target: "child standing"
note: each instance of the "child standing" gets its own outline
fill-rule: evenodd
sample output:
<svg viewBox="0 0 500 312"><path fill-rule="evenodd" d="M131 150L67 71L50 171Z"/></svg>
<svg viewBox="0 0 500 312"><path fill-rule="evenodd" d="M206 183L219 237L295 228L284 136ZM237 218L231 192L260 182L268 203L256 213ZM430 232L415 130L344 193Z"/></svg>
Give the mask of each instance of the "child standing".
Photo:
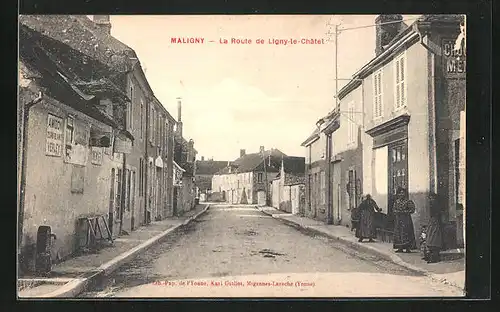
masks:
<svg viewBox="0 0 500 312"><path fill-rule="evenodd" d="M422 256L422 259L426 261L429 259L428 254L427 245L426 247L427 226L423 225L422 225L421 229L420 240L420 248Z"/></svg>

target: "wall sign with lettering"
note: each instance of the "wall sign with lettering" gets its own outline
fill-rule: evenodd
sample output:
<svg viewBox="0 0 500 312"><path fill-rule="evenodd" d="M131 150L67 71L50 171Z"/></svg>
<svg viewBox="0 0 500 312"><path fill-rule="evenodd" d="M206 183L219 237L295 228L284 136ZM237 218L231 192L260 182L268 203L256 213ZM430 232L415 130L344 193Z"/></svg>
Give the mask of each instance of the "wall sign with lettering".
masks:
<svg viewBox="0 0 500 312"><path fill-rule="evenodd" d="M462 46L460 50L454 50L455 40L449 39L443 39L442 44L443 69L446 77L465 78L466 66L465 48Z"/></svg>
<svg viewBox="0 0 500 312"><path fill-rule="evenodd" d="M66 137L66 145L65 162L80 165L85 166L87 162L88 152L89 129L89 125L83 121L77 119L73 117L67 117L66 130L67 130Z"/></svg>
<svg viewBox="0 0 500 312"><path fill-rule="evenodd" d="M47 124L46 145L46 155L53 156L58 156L58 157L62 156L63 144L63 119L54 115L48 114Z"/></svg>
<svg viewBox="0 0 500 312"><path fill-rule="evenodd" d="M92 147L91 150L91 163L95 165L102 165L103 157L103 148L101 147Z"/></svg>

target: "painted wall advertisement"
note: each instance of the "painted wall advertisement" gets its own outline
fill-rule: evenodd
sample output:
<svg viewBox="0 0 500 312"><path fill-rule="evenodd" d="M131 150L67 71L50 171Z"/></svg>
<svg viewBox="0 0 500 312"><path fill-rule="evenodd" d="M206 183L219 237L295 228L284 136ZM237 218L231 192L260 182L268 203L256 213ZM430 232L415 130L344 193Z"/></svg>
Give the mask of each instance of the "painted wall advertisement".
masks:
<svg viewBox="0 0 500 312"><path fill-rule="evenodd" d="M115 136L114 145L114 153L119 153L130 154L132 150L132 141L122 135L117 135Z"/></svg>
<svg viewBox="0 0 500 312"><path fill-rule="evenodd" d="M103 147L92 147L91 150L91 163L95 165L102 165L103 157Z"/></svg>
<svg viewBox="0 0 500 312"><path fill-rule="evenodd" d="M89 131L90 129L87 123L74 119L74 127L69 131L74 131L74 139L71 141L70 139L66 144L66 156L65 161L69 163L85 166L87 162L88 152L87 148L89 139Z"/></svg>
<svg viewBox="0 0 500 312"><path fill-rule="evenodd" d="M46 146L46 155L51 156L58 156L58 157L62 156L63 136L63 122L62 118L49 114L48 115L47 123Z"/></svg>
<svg viewBox="0 0 500 312"><path fill-rule="evenodd" d="M463 45L460 50L454 50L455 40L449 39L443 39L442 44L442 53L445 75L446 77L451 78L465 78L466 64L465 53Z"/></svg>

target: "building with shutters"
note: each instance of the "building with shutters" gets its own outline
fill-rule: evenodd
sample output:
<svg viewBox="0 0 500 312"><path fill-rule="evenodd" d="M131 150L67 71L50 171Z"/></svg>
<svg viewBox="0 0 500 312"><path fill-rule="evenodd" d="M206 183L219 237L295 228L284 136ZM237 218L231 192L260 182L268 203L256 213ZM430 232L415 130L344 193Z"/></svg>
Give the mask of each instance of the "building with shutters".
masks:
<svg viewBox="0 0 500 312"><path fill-rule="evenodd" d="M194 208L196 202L197 190L195 185L196 163L196 158L197 152L194 146L194 142L191 138L189 141L184 138L183 133L182 110L182 102L181 98L177 98L178 112L178 116L174 136L174 148L175 176L176 178L173 189L173 214L177 216L182 214Z"/></svg>
<svg viewBox="0 0 500 312"><path fill-rule="evenodd" d="M18 154L20 158L19 176L19 231L20 263L22 271L29 271L33 269L37 230L39 226L49 226L57 238L52 249L52 260L61 260L73 254L79 246L76 223L80 218L91 215L101 215L105 217L118 218L120 213L111 203L122 202L116 179L123 167L123 154L121 149L132 144L134 137L125 127L126 112L130 99L122 89L126 76L126 50L116 46L107 47L116 56L115 63L104 62L97 51L81 45L82 41L103 43L92 31L92 22L84 17L52 16L20 16L19 73L19 139ZM110 226L113 236L117 235L119 228ZM60 32L61 27L68 31ZM91 27L84 28L82 23Z"/></svg>
<svg viewBox="0 0 500 312"><path fill-rule="evenodd" d="M228 162L226 161L216 161L212 159L205 160L205 159L202 155L201 159L196 161L196 168L195 185L199 190L201 194L205 194L205 198L207 198L207 195L211 193L212 189L212 177L220 170L226 167Z"/></svg>
<svg viewBox="0 0 500 312"><path fill-rule="evenodd" d="M265 205L268 200L270 205L271 183L280 171L282 157L288 157L277 149L264 150L262 145L259 152L247 154L244 149L240 150L240 157L232 162L228 162L227 165L215 174L212 179L212 184L213 192L221 193L224 201L233 204L258 204Z"/></svg>
<svg viewBox="0 0 500 312"><path fill-rule="evenodd" d="M19 137L18 158L23 165L19 167L19 245L29 260L36 238L37 226L49 225L57 236L53 259L68 257L79 248L77 220L86 215L103 215L114 237L148 223L173 215L174 130L176 121L156 98L148 83L136 54L132 49L112 36L109 16L53 15L20 16L20 52ZM39 90L43 94L38 103L27 109ZM27 118L23 118L23 110L29 111Z"/></svg>
<svg viewBox="0 0 500 312"><path fill-rule="evenodd" d="M348 210L359 203L360 194L370 194L383 211L378 224L390 236L393 226L392 207L395 193L398 187L408 188L410 198L416 203L416 213L412 216L416 233L429 220L429 192L436 192L441 199L442 219L445 225L445 242L447 249L462 244L462 207L463 197L460 189L464 182L465 167L463 163L463 137L465 114L465 59L463 51L453 51L454 41L459 32L462 15L424 15L410 25L403 23L401 15L381 15L376 18L376 44L375 57L363 66L338 93L339 106L318 122L318 128L303 144L306 148L306 211L313 217L325 220L330 209L334 223L347 224ZM328 195L328 183L323 182L322 175L331 180L332 192ZM323 198L332 198L329 204Z"/></svg>
<svg viewBox="0 0 500 312"><path fill-rule="evenodd" d="M304 177L305 171L305 158L303 157L286 156L282 158L280 169L280 171L276 177L272 182L271 190L272 206L283 211L294 214L301 214L304 212L305 204L305 181Z"/></svg>

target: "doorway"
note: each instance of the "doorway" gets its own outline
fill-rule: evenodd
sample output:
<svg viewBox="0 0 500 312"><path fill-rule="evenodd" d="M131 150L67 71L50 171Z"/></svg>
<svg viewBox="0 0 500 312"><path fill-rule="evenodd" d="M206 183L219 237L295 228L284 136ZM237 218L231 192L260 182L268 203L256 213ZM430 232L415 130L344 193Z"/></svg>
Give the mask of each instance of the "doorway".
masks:
<svg viewBox="0 0 500 312"><path fill-rule="evenodd" d="M173 215L176 216L177 216L178 211L177 207L178 197L178 187L176 186L174 186L173 191Z"/></svg>
<svg viewBox="0 0 500 312"><path fill-rule="evenodd" d="M131 175L130 180L131 180L130 184L130 201L131 219L131 230L134 230L135 226L135 193L135 177L136 179L135 171L132 170L130 174Z"/></svg>
<svg viewBox="0 0 500 312"><path fill-rule="evenodd" d="M157 168L156 173L156 180L155 185L156 193L154 198L155 204L154 202L156 213L155 218L155 222L161 220L162 216L161 215L161 193L162 195L161 188L161 179L163 175L161 169Z"/></svg>
<svg viewBox="0 0 500 312"><path fill-rule="evenodd" d="M110 184L109 204L108 211L108 222L111 233L114 234L114 229L113 225L114 223L115 203L115 168L111 169Z"/></svg>
<svg viewBox="0 0 500 312"><path fill-rule="evenodd" d="M393 205L395 198L396 193L398 188L401 187L405 188L408 192L408 144L406 139L392 144L388 147L388 159L389 163L388 178L389 183L388 184L388 215L392 224L393 209Z"/></svg>
<svg viewBox="0 0 500 312"><path fill-rule="evenodd" d="M332 186L332 219L334 220L334 224L338 224L342 218L342 211L341 206L342 202L341 197L342 195L341 190L342 190L341 185L341 162L336 162L332 165L332 181L333 179Z"/></svg>

